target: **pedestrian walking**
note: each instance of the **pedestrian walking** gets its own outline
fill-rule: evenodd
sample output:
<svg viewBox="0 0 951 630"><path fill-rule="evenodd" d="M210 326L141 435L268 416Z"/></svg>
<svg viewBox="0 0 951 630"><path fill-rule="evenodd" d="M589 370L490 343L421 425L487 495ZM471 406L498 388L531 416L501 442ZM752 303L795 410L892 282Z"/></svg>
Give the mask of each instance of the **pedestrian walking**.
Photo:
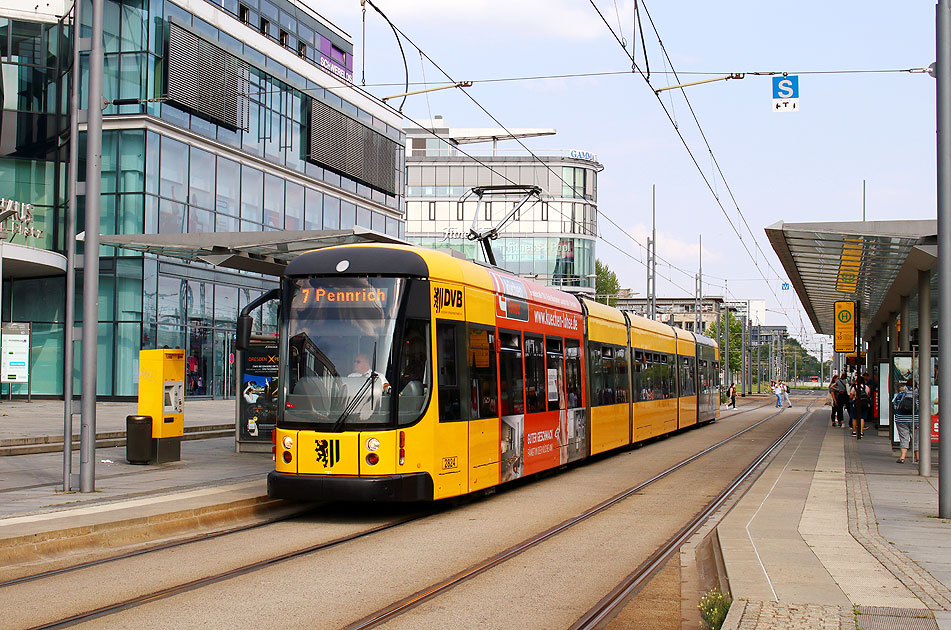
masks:
<svg viewBox="0 0 951 630"><path fill-rule="evenodd" d="M912 444L917 392L914 387L913 378L908 378L903 389L896 393L892 401L895 415L895 421L899 439L900 455L896 463L904 463L908 451ZM914 452L914 458L918 458L917 448Z"/></svg>
<svg viewBox="0 0 951 630"><path fill-rule="evenodd" d="M782 392L783 392L781 382L777 380L773 382L772 386L774 395L776 396L776 408L781 408L782 404L781 402Z"/></svg>
<svg viewBox="0 0 951 630"><path fill-rule="evenodd" d="M864 431L865 418L871 405L870 393L863 377L857 375L855 383L850 391L850 398L852 402L853 416L853 432L858 439L862 439Z"/></svg>
<svg viewBox="0 0 951 630"><path fill-rule="evenodd" d="M791 408L792 406L789 396L789 388L787 383L781 381L780 385L782 389L782 404Z"/></svg>
<svg viewBox="0 0 951 630"><path fill-rule="evenodd" d="M843 409L848 401L847 383L845 377L841 377L834 379L830 389L833 393L835 400L834 416L837 420L837 426L843 426Z"/></svg>
<svg viewBox="0 0 951 630"><path fill-rule="evenodd" d="M736 388L734 383L731 384L728 390L728 397L730 398L730 402L729 406L735 409L736 407L735 403L736 395Z"/></svg>

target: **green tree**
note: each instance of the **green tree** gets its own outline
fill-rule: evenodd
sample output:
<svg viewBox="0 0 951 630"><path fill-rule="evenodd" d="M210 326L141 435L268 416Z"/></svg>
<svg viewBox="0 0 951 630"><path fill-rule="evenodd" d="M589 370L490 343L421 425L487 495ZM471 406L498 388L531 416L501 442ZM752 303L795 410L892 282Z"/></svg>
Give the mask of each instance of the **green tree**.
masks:
<svg viewBox="0 0 951 630"><path fill-rule="evenodd" d="M729 350L730 358L729 365L731 373L734 382L739 383L740 381L742 342L742 321L733 314L729 314ZM722 344L720 333L723 317L721 316L719 320L710 324L707 328L704 334ZM722 353L724 349L720 347L722 363ZM729 386L729 383L725 383L724 386Z"/></svg>
<svg viewBox="0 0 951 630"><path fill-rule="evenodd" d="M615 273L606 265L596 258L596 301L603 301L611 306L615 306L617 301L617 295L620 290L620 283Z"/></svg>

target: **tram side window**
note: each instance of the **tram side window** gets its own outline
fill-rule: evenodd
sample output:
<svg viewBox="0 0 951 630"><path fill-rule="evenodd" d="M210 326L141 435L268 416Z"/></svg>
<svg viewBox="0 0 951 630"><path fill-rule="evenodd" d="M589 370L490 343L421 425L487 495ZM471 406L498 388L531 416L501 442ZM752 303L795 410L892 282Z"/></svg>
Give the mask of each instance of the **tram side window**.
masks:
<svg viewBox="0 0 951 630"><path fill-rule="evenodd" d="M473 419L493 418L498 417L498 405L495 333L493 329L482 327L470 326L468 330L468 363L474 398L471 402Z"/></svg>
<svg viewBox="0 0 951 630"><path fill-rule="evenodd" d="M546 370L548 411L555 411L561 408L565 408L564 380L563 340L559 338L546 337Z"/></svg>
<svg viewBox="0 0 951 630"><path fill-rule="evenodd" d="M428 320L408 319L405 325L400 357L399 396L399 420L401 425L414 422L421 414L431 391L430 362L430 343L429 324Z"/></svg>
<svg viewBox="0 0 951 630"><path fill-rule="evenodd" d="M457 360L457 338L460 325L453 323L437 323L438 392L440 421L457 421L463 419L462 409L463 409L460 390L460 364Z"/></svg>
<svg viewBox="0 0 951 630"><path fill-rule="evenodd" d="M499 337L500 352L499 357L499 364L501 381L500 386L500 402L502 415L519 415L525 413L521 333L499 330Z"/></svg>
<svg viewBox="0 0 951 630"><path fill-rule="evenodd" d="M604 369L602 355L602 348L601 343L589 342L589 366L591 389L589 393L590 397L590 404L592 407L602 405L602 394L604 387Z"/></svg>
<svg viewBox="0 0 951 630"><path fill-rule="evenodd" d="M546 393L545 382L546 378L544 348L542 338L525 335L525 378L526 400L526 412L530 413L546 411Z"/></svg>
<svg viewBox="0 0 951 630"><path fill-rule="evenodd" d="M682 357L680 362L679 385L679 396L690 396L695 394L693 383L691 360L689 357Z"/></svg>
<svg viewBox="0 0 951 630"><path fill-rule="evenodd" d="M657 378L655 382L655 399L666 399L672 397L675 391L672 358L669 354L660 353L655 355L657 363Z"/></svg>
<svg viewBox="0 0 951 630"><path fill-rule="evenodd" d="M633 391L633 401L637 402L645 400L644 379L645 374L644 363L644 352L640 350L633 350L633 362L631 368L631 372Z"/></svg>
<svg viewBox="0 0 951 630"><path fill-rule="evenodd" d="M627 357L627 348L619 346L615 348L615 382L616 402L621 403L630 402Z"/></svg>
<svg viewBox="0 0 951 630"><path fill-rule="evenodd" d="M565 354L566 371L565 378L568 409L582 406L581 387L581 357L580 342L576 340L566 339Z"/></svg>

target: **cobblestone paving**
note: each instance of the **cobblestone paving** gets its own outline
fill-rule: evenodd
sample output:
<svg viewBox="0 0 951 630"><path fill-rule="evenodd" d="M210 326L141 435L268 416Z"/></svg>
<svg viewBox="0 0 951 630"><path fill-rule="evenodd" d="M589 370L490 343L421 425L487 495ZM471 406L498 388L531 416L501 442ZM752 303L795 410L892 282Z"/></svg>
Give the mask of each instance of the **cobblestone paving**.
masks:
<svg viewBox="0 0 951 630"><path fill-rule="evenodd" d="M731 610L730 620L735 620L739 617L738 624L729 624L729 627L736 630L857 630L854 613L850 607L826 606L811 604L800 604L773 602L749 602L739 600L732 605L743 609L737 611ZM727 628L728 624L724 624L723 628Z"/></svg>
<svg viewBox="0 0 951 630"><path fill-rule="evenodd" d="M856 440L846 440L846 451L847 491L849 515L849 530L856 540L930 609L951 611L951 591L929 573L882 538L878 530L861 458L858 454Z"/></svg>

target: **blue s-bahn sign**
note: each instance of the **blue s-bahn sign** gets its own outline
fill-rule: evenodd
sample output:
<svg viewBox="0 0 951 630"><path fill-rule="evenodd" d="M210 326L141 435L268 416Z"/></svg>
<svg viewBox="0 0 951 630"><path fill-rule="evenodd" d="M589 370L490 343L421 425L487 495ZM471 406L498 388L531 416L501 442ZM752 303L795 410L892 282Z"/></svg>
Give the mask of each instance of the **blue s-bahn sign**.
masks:
<svg viewBox="0 0 951 630"><path fill-rule="evenodd" d="M787 76L776 76L772 77L773 111L780 112L793 112L798 111L799 99L799 84L797 75L791 75Z"/></svg>

